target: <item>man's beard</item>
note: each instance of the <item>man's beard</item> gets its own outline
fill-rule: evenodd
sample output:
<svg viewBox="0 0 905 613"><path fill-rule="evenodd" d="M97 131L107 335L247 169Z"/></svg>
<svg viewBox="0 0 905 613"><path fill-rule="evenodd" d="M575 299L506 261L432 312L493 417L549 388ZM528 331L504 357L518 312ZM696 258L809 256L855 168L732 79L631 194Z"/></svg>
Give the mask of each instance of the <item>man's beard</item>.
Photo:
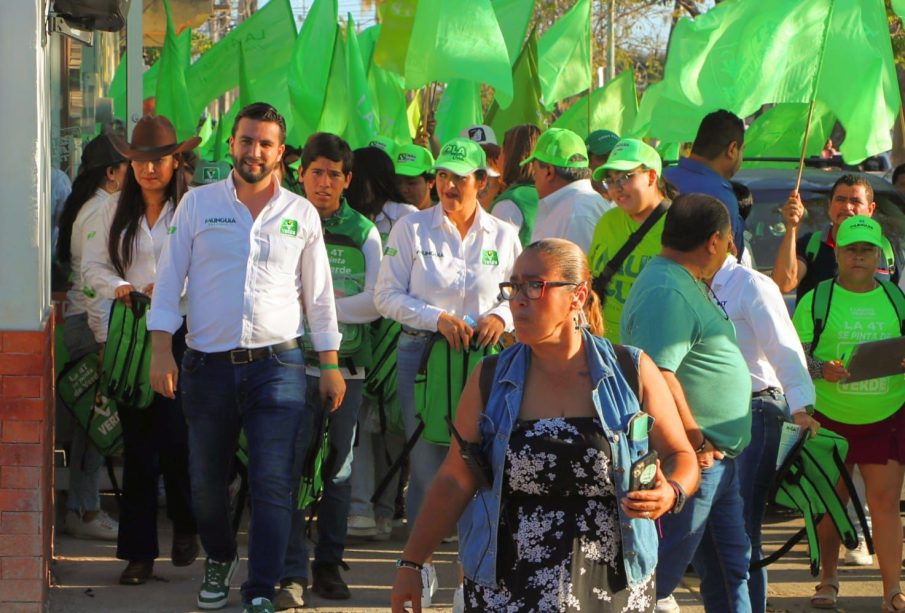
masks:
<svg viewBox="0 0 905 613"><path fill-rule="evenodd" d="M269 178L271 174L276 167L277 162L271 166L267 166L266 162L261 161L261 169L259 172L255 173L250 172L244 165L244 160L241 160L236 164L234 169L241 178L246 182L251 184L255 184Z"/></svg>

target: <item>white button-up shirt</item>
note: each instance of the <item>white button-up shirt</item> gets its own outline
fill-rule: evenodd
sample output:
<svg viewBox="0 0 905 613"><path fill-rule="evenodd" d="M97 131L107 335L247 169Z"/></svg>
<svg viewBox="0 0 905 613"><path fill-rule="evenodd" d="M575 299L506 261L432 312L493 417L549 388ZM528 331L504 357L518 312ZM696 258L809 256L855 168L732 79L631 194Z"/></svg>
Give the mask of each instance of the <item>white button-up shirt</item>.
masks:
<svg viewBox="0 0 905 613"><path fill-rule="evenodd" d="M93 196L83 204L72 226L70 244L70 252L71 286L66 292L67 302L65 312L66 317L87 312L90 296L96 295L93 288L84 282L81 268L86 245L91 241L103 241L103 210L115 208L119 192L112 194L102 189L98 189ZM105 300L106 305L109 310L109 300Z"/></svg>
<svg viewBox="0 0 905 613"><path fill-rule="evenodd" d="M585 254L589 253L595 227L603 214L615 206L594 190L590 180L584 179L570 183L547 196L539 200L537 214L531 238L531 242L547 238L560 238L569 240L579 245Z"/></svg>
<svg viewBox="0 0 905 613"><path fill-rule="evenodd" d="M509 279L515 259L522 252L518 236L513 226L495 218L478 206L474 221L463 239L440 205L410 214L397 221L391 232L385 249L375 293L375 304L382 315L415 329L437 332L437 322L442 313L447 312L460 318L470 317L475 321L489 314L499 315L507 330L512 329L512 317L508 302L500 300L498 284Z"/></svg>
<svg viewBox="0 0 905 613"><path fill-rule="evenodd" d="M238 197L231 174L226 180L193 189L184 196L175 216L161 259L147 329L174 332L180 327L179 297L187 278L187 346L200 352L218 352L238 348L257 348L284 342L303 335L303 308L310 324L312 344L317 351L337 350L340 343L329 263L318 214L310 202L273 182L273 195L255 220Z"/></svg>
<svg viewBox="0 0 905 613"><path fill-rule="evenodd" d="M118 273L110 260L108 248L111 225L118 206L110 206L100 210L100 232L91 240L86 242L84 255L81 267L84 282L93 289L97 297L88 303L89 324L97 341L102 344L106 340L109 317L109 300L115 298L115 289L130 284L140 293L149 285L154 283L157 275L157 264L168 237L168 230L173 220L175 207L172 201L167 201L154 224L151 228L145 215L141 215L133 247L131 261L123 277Z"/></svg>
<svg viewBox="0 0 905 613"><path fill-rule="evenodd" d="M816 402L815 388L807 370L804 353L779 289L769 277L737 263L736 259L730 255L713 279L712 288L718 299L735 325L738 343L750 371L753 391L760 391L772 387L782 389L793 415Z"/></svg>

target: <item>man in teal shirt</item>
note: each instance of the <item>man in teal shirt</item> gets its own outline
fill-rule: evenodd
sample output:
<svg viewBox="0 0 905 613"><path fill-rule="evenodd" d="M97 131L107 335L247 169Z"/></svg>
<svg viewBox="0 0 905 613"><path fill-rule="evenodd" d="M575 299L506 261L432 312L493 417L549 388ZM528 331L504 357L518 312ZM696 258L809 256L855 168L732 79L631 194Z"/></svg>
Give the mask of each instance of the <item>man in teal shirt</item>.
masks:
<svg viewBox="0 0 905 613"><path fill-rule="evenodd" d="M688 564L692 562L702 581L701 592L707 611L751 611L747 586L750 546L746 532L735 459L749 443L751 428L750 400L751 384L748 368L738 347L733 324L707 285L727 256L733 238L728 209L717 199L703 194L684 194L675 199L666 215L662 238L662 251L642 270L629 294L622 316L622 341L646 351L661 370L673 395L689 439L697 454L702 473L699 491L678 513L663 516L657 575L658 610L670 611L671 597Z"/></svg>

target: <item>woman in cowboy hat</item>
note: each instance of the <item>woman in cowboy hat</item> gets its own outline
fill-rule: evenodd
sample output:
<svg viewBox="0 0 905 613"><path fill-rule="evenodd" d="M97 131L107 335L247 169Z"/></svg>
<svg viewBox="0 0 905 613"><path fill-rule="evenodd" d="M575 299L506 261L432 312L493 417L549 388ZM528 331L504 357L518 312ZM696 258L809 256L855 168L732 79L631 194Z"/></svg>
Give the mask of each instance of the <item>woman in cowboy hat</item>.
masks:
<svg viewBox="0 0 905 613"><path fill-rule="evenodd" d="M99 240L91 241L83 261L83 276L99 295L130 304L130 292L138 291L151 296L156 276L156 266L177 206L185 189L181 154L196 147L200 140L197 136L179 143L171 122L164 116L145 116L135 125L131 144L111 133L110 139L117 151L130 161L117 206L104 216ZM119 406L124 436L124 470L117 557L129 562L119 579L122 584L142 584L150 577L155 559L159 554L156 525L158 477L163 474L167 496L167 514L173 523L172 561L175 566L188 566L195 560L199 549L190 502L187 435L179 394L173 401L156 394L151 405L143 410ZM174 351L178 361L185 347L183 329L173 337ZM99 343L106 341L106 313L103 325L93 329Z"/></svg>

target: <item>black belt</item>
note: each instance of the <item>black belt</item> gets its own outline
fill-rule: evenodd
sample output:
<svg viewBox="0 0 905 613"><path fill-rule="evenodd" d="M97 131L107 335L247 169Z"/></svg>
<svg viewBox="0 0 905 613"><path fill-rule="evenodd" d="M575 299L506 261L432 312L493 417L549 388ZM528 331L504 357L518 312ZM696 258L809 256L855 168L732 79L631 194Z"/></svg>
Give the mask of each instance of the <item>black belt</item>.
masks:
<svg viewBox="0 0 905 613"><path fill-rule="evenodd" d="M782 395L782 391L780 389L773 387L769 387L759 391L752 393L752 398L760 398L769 396L772 397Z"/></svg>
<svg viewBox="0 0 905 613"><path fill-rule="evenodd" d="M234 365L240 365L269 358L276 354L283 353L300 347L300 339L296 338L288 341L268 346L250 349L246 348L238 348L231 350L219 352L203 353L205 357L213 359L228 360Z"/></svg>

